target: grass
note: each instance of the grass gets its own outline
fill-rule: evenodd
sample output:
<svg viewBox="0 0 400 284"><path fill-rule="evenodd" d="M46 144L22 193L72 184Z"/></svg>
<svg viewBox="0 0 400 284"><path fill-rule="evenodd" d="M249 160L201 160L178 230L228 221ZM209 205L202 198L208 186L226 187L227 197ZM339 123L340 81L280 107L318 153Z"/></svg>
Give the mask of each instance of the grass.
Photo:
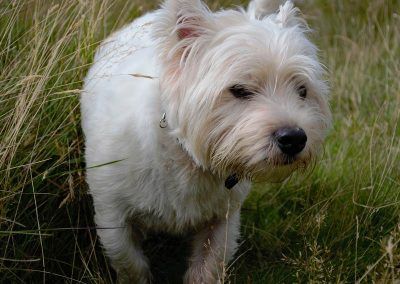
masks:
<svg viewBox="0 0 400 284"><path fill-rule="evenodd" d="M270 185L256 185L244 206L242 217L242 243L229 278L232 283L355 282L371 282L390 283L400 280L400 126L400 2L394 0L340 1L309 0L301 6L314 32L311 36L321 49L321 57L329 70L334 126L327 141L323 158L315 170L307 177L296 175L282 184ZM99 246L92 219L92 207L84 179L83 147L78 100L83 79L99 42L110 33L156 5L155 1L95 0L80 1L54 0L0 1L0 283L46 282L93 283L110 283L115 276ZM241 1L209 1L213 8L237 4ZM160 255L160 248L150 252L155 256ZM178 263L166 269L179 270Z"/></svg>

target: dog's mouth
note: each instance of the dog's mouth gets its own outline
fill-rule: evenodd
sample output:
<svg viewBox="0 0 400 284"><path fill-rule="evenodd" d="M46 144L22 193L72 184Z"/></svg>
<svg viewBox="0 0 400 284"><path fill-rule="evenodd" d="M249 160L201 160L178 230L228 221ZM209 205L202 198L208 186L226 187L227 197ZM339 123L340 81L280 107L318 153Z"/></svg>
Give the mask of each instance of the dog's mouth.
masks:
<svg viewBox="0 0 400 284"><path fill-rule="evenodd" d="M301 155L291 155L283 154L283 153L272 159L268 158L267 157L266 162L274 167L278 168L280 167L295 166L298 164L303 164L306 162L299 156Z"/></svg>
<svg viewBox="0 0 400 284"><path fill-rule="evenodd" d="M288 165L292 164L297 160L296 156L292 156L284 154L283 155L282 161L283 160L282 164L284 165Z"/></svg>
<svg viewBox="0 0 400 284"><path fill-rule="evenodd" d="M231 188L240 180L245 180L273 182L277 182L282 181L295 172L305 170L312 164L313 158L312 152L306 148L301 152L294 154L290 154L284 153L273 144L270 144L265 147L263 147L256 153L250 157L248 157L249 162L244 159L246 163L240 163L241 159L235 159L233 164L225 163L226 167L221 168L217 167L214 168L219 175L225 179L225 185L227 188Z"/></svg>
<svg viewBox="0 0 400 284"><path fill-rule="evenodd" d="M273 160L272 166L278 170L284 168L290 171L294 172L298 170L304 171L305 170L311 165L315 163L315 160L313 156L310 151L306 151L306 152L295 155L280 154L277 158Z"/></svg>
<svg viewBox="0 0 400 284"><path fill-rule="evenodd" d="M236 181L246 179L257 183L262 182L281 182L290 176L290 175L299 170L305 170L308 166L308 160L300 155L293 156L289 155L282 154L272 159L266 159L250 168L242 167L235 167L231 172L235 175L229 174L225 181L225 185L227 188L231 188L238 182Z"/></svg>

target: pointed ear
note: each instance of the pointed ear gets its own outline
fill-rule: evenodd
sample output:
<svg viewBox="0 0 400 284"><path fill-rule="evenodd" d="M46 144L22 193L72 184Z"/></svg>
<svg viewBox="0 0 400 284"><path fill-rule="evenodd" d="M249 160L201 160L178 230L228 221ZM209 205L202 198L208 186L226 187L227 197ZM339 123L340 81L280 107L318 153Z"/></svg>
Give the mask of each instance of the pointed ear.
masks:
<svg viewBox="0 0 400 284"><path fill-rule="evenodd" d="M290 27L298 25L305 27L307 27L307 24L305 20L300 16L301 14L300 10L296 7L294 5L291 1L288 1L284 3L285 4L280 6L278 14L276 16L276 21L279 26L284 27Z"/></svg>
<svg viewBox="0 0 400 284"><path fill-rule="evenodd" d="M211 13L208 9L201 1L196 0L192 1L182 0L173 2L181 2L180 6L176 11L175 9L176 21L175 31L179 40L194 38L198 37L206 33L208 19Z"/></svg>
<svg viewBox="0 0 400 284"><path fill-rule="evenodd" d="M158 37L166 40L171 48L173 47L181 41L185 41L187 46L193 40L208 32L209 32L212 13L209 10L200 0L168 0L162 5L160 21L156 23L156 29Z"/></svg>
<svg viewBox="0 0 400 284"><path fill-rule="evenodd" d="M253 18L260 19L272 14L276 13L278 11L279 7L284 1L285 0L252 0L249 4L247 10L248 14Z"/></svg>

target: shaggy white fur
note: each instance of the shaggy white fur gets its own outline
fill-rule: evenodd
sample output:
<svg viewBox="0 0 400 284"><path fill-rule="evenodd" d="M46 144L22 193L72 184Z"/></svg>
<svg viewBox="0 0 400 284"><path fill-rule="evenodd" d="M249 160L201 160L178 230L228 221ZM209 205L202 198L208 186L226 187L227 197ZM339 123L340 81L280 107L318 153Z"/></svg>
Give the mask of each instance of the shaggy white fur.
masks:
<svg viewBox="0 0 400 284"><path fill-rule="evenodd" d="M318 60L315 47L306 37L308 28L291 2L287 2L278 9L279 1L253 0L247 10L224 10L214 13L198 0L167 0L160 10L142 16L104 41L97 51L93 65L87 76L81 101L82 121L86 144L87 179L94 202L97 231L103 246L122 282L148 283L151 278L149 265L140 245L147 231L162 231L176 234L193 231L193 252L185 279L185 283L215 283L224 279L225 265L234 255L239 234L239 216L240 208L250 189L251 180L281 180L299 168L304 168L315 160L320 149L330 122L330 113L327 101L327 87L322 78L324 71ZM159 122L165 113L165 121Z"/></svg>

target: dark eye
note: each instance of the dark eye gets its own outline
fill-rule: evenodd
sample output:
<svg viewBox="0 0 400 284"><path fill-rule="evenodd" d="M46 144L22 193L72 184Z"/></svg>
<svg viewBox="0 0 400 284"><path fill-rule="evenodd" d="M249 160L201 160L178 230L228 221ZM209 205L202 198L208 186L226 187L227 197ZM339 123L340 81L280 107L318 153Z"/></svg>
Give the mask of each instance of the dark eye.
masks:
<svg viewBox="0 0 400 284"><path fill-rule="evenodd" d="M237 98L243 99L247 99L251 97L254 94L249 90L247 89L242 85L237 84L229 88L229 90L232 94L234 96Z"/></svg>
<svg viewBox="0 0 400 284"><path fill-rule="evenodd" d="M307 97L307 88L303 85L301 86L297 89L297 91L298 93L301 98L304 99Z"/></svg>

